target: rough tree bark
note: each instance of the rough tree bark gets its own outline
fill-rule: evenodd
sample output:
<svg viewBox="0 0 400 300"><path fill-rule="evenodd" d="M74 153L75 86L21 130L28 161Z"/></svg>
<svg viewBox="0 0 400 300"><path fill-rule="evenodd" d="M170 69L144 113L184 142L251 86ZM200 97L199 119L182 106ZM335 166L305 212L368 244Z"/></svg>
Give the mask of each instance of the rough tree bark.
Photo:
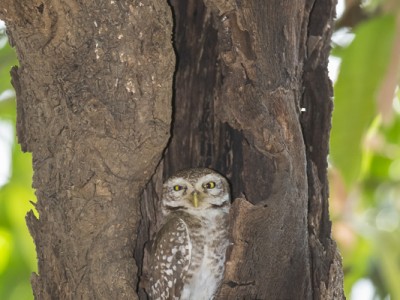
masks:
<svg viewBox="0 0 400 300"><path fill-rule="evenodd" d="M232 212L232 247L223 284L218 299L343 299L341 260L330 234L331 230L328 212L328 185L326 173L331 110L331 84L327 75L327 63L335 0L268 1L198 0L172 0L169 7L166 1L112 1L106 2L50 0L38 1L3 0L0 6L0 17L6 21L11 42L16 47L21 67L13 69L13 83L17 91L18 136L23 150L33 152L34 184L37 192L39 219L29 212L27 220L37 247L40 272L31 279L36 299L146 299L146 248L160 220L158 209L162 180L184 167L211 167L227 175L231 182L234 200ZM171 42L172 16L174 20L173 42L177 59L176 67Z"/></svg>
<svg viewBox="0 0 400 300"><path fill-rule="evenodd" d="M160 159L169 137L171 117L172 81L175 57L171 43L172 25L172 12L165 1L21 1L7 0L0 3L1 16L6 22L11 43L16 47L20 65L11 72L17 98L17 131L22 150L32 152L34 173L33 185L36 190L38 220L31 211L27 216L27 222L36 246L38 258L38 275L32 276L32 285L36 299L132 299L136 298L137 264L133 257L136 238L136 229L140 221L139 195Z"/></svg>

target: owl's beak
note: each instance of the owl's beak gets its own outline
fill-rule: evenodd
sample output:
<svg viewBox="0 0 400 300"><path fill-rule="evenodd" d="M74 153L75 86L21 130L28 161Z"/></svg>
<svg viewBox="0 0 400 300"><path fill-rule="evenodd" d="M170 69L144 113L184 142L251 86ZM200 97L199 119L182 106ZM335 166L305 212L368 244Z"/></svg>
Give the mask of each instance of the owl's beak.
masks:
<svg viewBox="0 0 400 300"><path fill-rule="evenodd" d="M194 192L193 195L193 200L192 198L193 205L196 209L198 206L198 192Z"/></svg>

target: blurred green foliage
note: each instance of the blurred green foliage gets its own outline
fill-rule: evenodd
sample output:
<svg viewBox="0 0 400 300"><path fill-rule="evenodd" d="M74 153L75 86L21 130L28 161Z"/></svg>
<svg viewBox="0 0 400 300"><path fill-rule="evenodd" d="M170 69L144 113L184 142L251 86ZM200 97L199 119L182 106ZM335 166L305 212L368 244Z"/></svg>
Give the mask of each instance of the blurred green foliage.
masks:
<svg viewBox="0 0 400 300"><path fill-rule="evenodd" d="M374 284L377 299L385 299L389 294L392 299L400 299L400 286L398 282L400 275L400 115L399 90L394 108L394 119L387 125L383 125L377 109L377 93L388 68L392 64L391 57L396 31L396 13L399 20L399 10L388 13L377 13L350 29L355 38L349 45L334 45L332 54L342 60L339 76L335 85L335 106L331 139L331 154L330 161L338 176L331 176L331 203L334 221L334 235L342 252L345 275L345 293L350 298L352 286L362 278L370 280ZM0 188L0 299L33 299L29 281L30 274L37 269L34 246L25 224L24 214L33 207L29 201L35 199L31 184L32 178L31 155L22 153L15 139L11 144L12 158L12 172L8 182ZM9 71L17 62L14 51L3 41L6 37L4 31L0 33L0 95L3 91L11 90ZM15 129L16 115L15 98L12 93L0 102L0 122L12 124ZM365 10L376 11L386 0L374 0Z"/></svg>
<svg viewBox="0 0 400 300"><path fill-rule="evenodd" d="M346 182L350 186L357 180L361 169L361 157L363 136L376 116L376 104L375 97L389 63L395 31L395 15L386 15L361 24L354 30L355 38L349 46L343 49L335 49L333 53L340 56L342 60L340 75L335 85L335 108L331 135L332 159L337 167L341 170Z"/></svg>
<svg viewBox="0 0 400 300"><path fill-rule="evenodd" d="M22 153L19 146L14 138L9 144L12 156L11 167L11 175L8 181L4 186L0 187L0 299L15 300L24 300L33 299L32 291L30 285L30 274L36 270L36 257L34 245L26 225L24 216L28 210L32 209L32 204L27 200L34 200L35 196L31 187L32 181L32 170L31 155ZM6 130L15 128L16 115L15 98L10 81L10 77L9 73L12 66L18 64L14 50L8 44L4 42L6 38L4 30L0 34L0 94L3 99L0 102L0 139L4 139L7 135ZM2 168L6 167L5 157L0 157L0 163ZM3 94L8 89L9 93Z"/></svg>
<svg viewBox="0 0 400 300"><path fill-rule="evenodd" d="M400 2L388 0L370 1L371 6L366 6L360 10L366 17L360 19L353 28L347 28L347 35L352 34L353 38L352 42L343 45L335 44L331 55L341 59L340 73L334 86L334 109L330 144L331 182L331 209L333 217L334 235L342 254L345 274L345 293L351 300L353 285L361 279L367 279L373 285L375 292L373 299L400 299L400 110L398 86L400 72L398 36L400 32ZM384 99L377 97L391 69L396 71L392 75L397 83L392 89L393 95L392 118L385 117L379 110L380 101L392 101L392 98Z"/></svg>

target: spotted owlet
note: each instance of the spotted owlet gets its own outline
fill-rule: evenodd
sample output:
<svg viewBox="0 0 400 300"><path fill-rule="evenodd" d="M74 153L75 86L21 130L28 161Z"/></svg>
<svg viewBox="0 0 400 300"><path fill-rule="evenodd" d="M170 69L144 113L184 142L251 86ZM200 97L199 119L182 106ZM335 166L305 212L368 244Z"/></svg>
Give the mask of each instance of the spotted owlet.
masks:
<svg viewBox="0 0 400 300"><path fill-rule="evenodd" d="M230 205L229 185L224 177L212 170L200 168L183 170L167 180L163 186L162 209L166 221L156 235L151 252L150 281L150 293L151 299L209 300L213 298L223 278L226 250L229 244L228 231L228 216Z"/></svg>

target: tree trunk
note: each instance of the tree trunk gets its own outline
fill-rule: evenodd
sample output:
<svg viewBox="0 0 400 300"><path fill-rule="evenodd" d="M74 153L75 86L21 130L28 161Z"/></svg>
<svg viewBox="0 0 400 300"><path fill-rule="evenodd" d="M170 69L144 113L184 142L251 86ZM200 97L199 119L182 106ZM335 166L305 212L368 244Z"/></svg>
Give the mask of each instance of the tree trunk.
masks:
<svg viewBox="0 0 400 300"><path fill-rule="evenodd" d="M40 274L33 276L32 283L36 299L146 299L146 248L160 220L159 205L162 180L184 167L211 167L227 175L232 185L232 242L225 277L218 299L343 299L341 260L330 234L331 230L328 212L328 185L326 173L331 110L331 84L327 75L327 63L335 0L272 1L172 0L169 8L166 1L112 1L105 3L50 1L37 1L27 4L23 1L4 0L0 5L0 16L6 20L11 41L16 46L20 64L12 73L17 94L18 136L23 150L33 152L38 219L31 213L26 217L37 247ZM172 15L175 21L173 39L177 60L173 88L172 81L175 63L171 42Z"/></svg>
<svg viewBox="0 0 400 300"><path fill-rule="evenodd" d="M166 1L139 2L123 1L28 1L3 0L0 5L1 16L6 22L11 42L16 46L20 67L13 70L12 76L17 98L17 131L22 150L32 152L34 172L33 185L36 190L38 220L31 211L26 218L37 249L39 273L31 278L36 299L136 299L138 261L134 261L133 253L137 239L136 230L140 221L139 195L159 161L169 137L171 114L172 80L175 58L170 40L172 32L172 13Z"/></svg>

